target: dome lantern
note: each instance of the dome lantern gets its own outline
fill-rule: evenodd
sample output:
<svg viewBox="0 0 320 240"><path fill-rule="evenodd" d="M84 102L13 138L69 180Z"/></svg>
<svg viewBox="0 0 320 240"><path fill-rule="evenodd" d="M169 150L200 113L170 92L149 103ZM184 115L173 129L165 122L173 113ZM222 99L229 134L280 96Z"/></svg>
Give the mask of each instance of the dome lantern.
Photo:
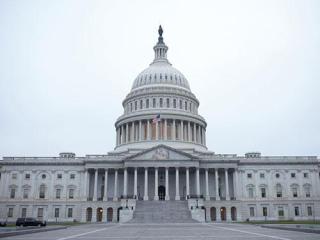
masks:
<svg viewBox="0 0 320 240"><path fill-rule="evenodd" d="M163 40L162 33L163 35L163 30L160 24L158 31L159 35L157 44L153 48L155 52L155 58L153 62L153 63L160 62L164 62L169 63L167 59L167 52L168 48L165 44Z"/></svg>

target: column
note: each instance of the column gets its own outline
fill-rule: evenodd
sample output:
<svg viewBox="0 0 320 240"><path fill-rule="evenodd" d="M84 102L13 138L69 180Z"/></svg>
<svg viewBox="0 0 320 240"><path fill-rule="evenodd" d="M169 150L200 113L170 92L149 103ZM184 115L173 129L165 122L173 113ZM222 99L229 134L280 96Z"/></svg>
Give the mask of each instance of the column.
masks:
<svg viewBox="0 0 320 240"><path fill-rule="evenodd" d="M191 125L189 120L188 123L188 140L190 143L192 139L191 136Z"/></svg>
<svg viewBox="0 0 320 240"><path fill-rule="evenodd" d="M145 201L148 200L148 168L145 168L145 176L144 191L144 199Z"/></svg>
<svg viewBox="0 0 320 240"><path fill-rule="evenodd" d="M159 124L157 120L156 122L156 126L155 124L156 128L156 133L155 140L159 140Z"/></svg>
<svg viewBox="0 0 320 240"><path fill-rule="evenodd" d="M124 128L122 124L121 126L121 144L125 143L124 142Z"/></svg>
<svg viewBox="0 0 320 240"><path fill-rule="evenodd" d="M176 140L176 130L175 119L173 119L172 130L171 128L172 133L171 131L172 139L170 140Z"/></svg>
<svg viewBox="0 0 320 240"><path fill-rule="evenodd" d="M119 132L117 127L116 129L116 147L118 145L119 139Z"/></svg>
<svg viewBox="0 0 320 240"><path fill-rule="evenodd" d="M151 138L150 122L149 118L147 121L147 139L150 140Z"/></svg>
<svg viewBox="0 0 320 240"><path fill-rule="evenodd" d="M137 168L135 168L134 171L134 198L137 199L138 198L137 189Z"/></svg>
<svg viewBox="0 0 320 240"><path fill-rule="evenodd" d="M216 199L216 200L220 200L219 191L219 183L218 170L219 169L215 168L215 187L216 195L215 193ZM219 211L219 215L220 217L220 213Z"/></svg>
<svg viewBox="0 0 320 240"><path fill-rule="evenodd" d="M98 178L98 169L93 170L95 171L94 186L93 201L97 201L97 192Z"/></svg>
<svg viewBox="0 0 320 240"><path fill-rule="evenodd" d="M201 144L201 126L200 125L198 127L197 134L198 138L197 136L197 143Z"/></svg>
<svg viewBox="0 0 320 240"><path fill-rule="evenodd" d="M186 168L186 198L187 200L190 194L190 190L189 179L189 168Z"/></svg>
<svg viewBox="0 0 320 240"><path fill-rule="evenodd" d="M230 200L229 192L229 188L228 175L228 170L226 167L225 172L225 178L226 192L226 200Z"/></svg>
<svg viewBox="0 0 320 240"><path fill-rule="evenodd" d="M180 124L180 140L183 141L184 140L183 135L183 122L181 119Z"/></svg>
<svg viewBox="0 0 320 240"><path fill-rule="evenodd" d="M129 130L128 127L129 129L129 125L127 122L126 125L126 143L130 142L129 141Z"/></svg>
<svg viewBox="0 0 320 240"><path fill-rule="evenodd" d="M134 130L135 124L136 123L132 122L131 129L131 142L134 142L135 141L135 137L134 133L135 131Z"/></svg>
<svg viewBox="0 0 320 240"><path fill-rule="evenodd" d="M84 180L84 190L83 197L85 201L87 201L87 197L88 189L87 191L88 187L88 171L89 170L85 169Z"/></svg>
<svg viewBox="0 0 320 240"><path fill-rule="evenodd" d="M233 190L234 188L233 193L234 200L237 200L237 189L238 181L237 183L238 179L238 174L237 169L234 169L233 176ZM269 180L268 173L266 177L267 177ZM268 186L270 186L269 184Z"/></svg>
<svg viewBox="0 0 320 240"><path fill-rule="evenodd" d="M205 180L206 186L205 184L206 190L206 194L205 198L206 200L210 200L209 189L209 181L208 170L206 167L205 172Z"/></svg>
<svg viewBox="0 0 320 240"><path fill-rule="evenodd" d="M167 119L164 119L164 137L163 135L165 141L166 139L167 141Z"/></svg>
<svg viewBox="0 0 320 240"><path fill-rule="evenodd" d="M127 168L124 168L124 181L123 194L124 198L127 198L127 177L128 179L127 175L128 177Z"/></svg>
<svg viewBox="0 0 320 240"><path fill-rule="evenodd" d="M165 194L165 200L170 200L169 193L169 179L168 170L169 170L167 166L165 169L165 181L166 185Z"/></svg>
<svg viewBox="0 0 320 240"><path fill-rule="evenodd" d="M108 169L105 169L105 176L104 191L104 199L102 200L107 201L108 201L108 195L107 197L108 193Z"/></svg>
<svg viewBox="0 0 320 240"><path fill-rule="evenodd" d="M142 139L142 122L140 119L139 124L139 141L143 140Z"/></svg>
<svg viewBox="0 0 320 240"><path fill-rule="evenodd" d="M179 169L180 168L176 167L176 193L175 200L180 200L179 185Z"/></svg>
<svg viewBox="0 0 320 240"><path fill-rule="evenodd" d="M206 134L205 133L206 131L204 127L203 131L204 141L204 145L206 145Z"/></svg>
<svg viewBox="0 0 320 240"><path fill-rule="evenodd" d="M196 171L196 192L197 198L200 197L200 178L199 173L199 169L197 166Z"/></svg>
<svg viewBox="0 0 320 240"><path fill-rule="evenodd" d="M118 169L115 169L115 173L114 186L114 194L113 201L117 201L118 199Z"/></svg>
<svg viewBox="0 0 320 240"><path fill-rule="evenodd" d="M158 168L155 168L155 190L154 188L155 192L154 200L159 200L158 189Z"/></svg>

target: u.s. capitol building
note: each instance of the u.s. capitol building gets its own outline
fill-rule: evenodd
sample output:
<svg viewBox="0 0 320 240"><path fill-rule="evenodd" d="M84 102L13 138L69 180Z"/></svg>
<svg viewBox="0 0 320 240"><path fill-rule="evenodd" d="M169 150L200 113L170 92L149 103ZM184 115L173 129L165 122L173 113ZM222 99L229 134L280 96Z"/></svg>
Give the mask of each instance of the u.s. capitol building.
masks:
<svg viewBox="0 0 320 240"><path fill-rule="evenodd" d="M192 92L185 76L171 65L167 58L168 47L164 43L160 26L158 42L154 47L155 56L153 62L135 78L131 91L122 102L124 113L115 121L116 145L114 150L104 155L87 155L80 158L73 153L60 153L58 157L4 157L0 164L0 218L12 221L19 217L36 217L51 221L112 222L151 222L226 221L266 220L292 219L296 220L309 219L320 219L320 190L319 159L315 156L263 156L258 152L250 152L241 157L234 154L216 154L206 148L206 120L198 113L199 101Z"/></svg>

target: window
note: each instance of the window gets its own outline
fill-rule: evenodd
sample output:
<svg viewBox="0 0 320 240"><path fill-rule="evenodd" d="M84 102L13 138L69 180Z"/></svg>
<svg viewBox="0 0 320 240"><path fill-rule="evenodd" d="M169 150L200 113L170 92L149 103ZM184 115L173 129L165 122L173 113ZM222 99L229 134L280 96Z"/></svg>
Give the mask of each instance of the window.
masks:
<svg viewBox="0 0 320 240"><path fill-rule="evenodd" d="M247 178L251 179L252 177L252 173L248 173L247 176Z"/></svg>
<svg viewBox="0 0 320 240"><path fill-rule="evenodd" d="M261 198L266 198L266 188L262 187L264 188L261 188Z"/></svg>
<svg viewBox="0 0 320 240"><path fill-rule="evenodd" d="M45 185L41 185L39 191L39 197L40 199L44 199L45 197Z"/></svg>
<svg viewBox="0 0 320 240"><path fill-rule="evenodd" d="M60 199L61 197L61 189L56 189L56 199Z"/></svg>
<svg viewBox="0 0 320 240"><path fill-rule="evenodd" d="M263 207L262 210L263 216L265 217L269 216L268 215L267 207Z"/></svg>
<svg viewBox="0 0 320 240"><path fill-rule="evenodd" d="M179 104L180 109L182 109L182 99L181 101L180 99Z"/></svg>
<svg viewBox="0 0 320 240"><path fill-rule="evenodd" d="M156 100L157 99L153 98L153 108L157 107L156 106Z"/></svg>
<svg viewBox="0 0 320 240"><path fill-rule="evenodd" d="M68 208L68 218L72 218L73 213L73 209L72 208Z"/></svg>
<svg viewBox="0 0 320 240"><path fill-rule="evenodd" d="M9 208L8 211L8 215L6 216L10 217L13 217L13 208Z"/></svg>
<svg viewBox="0 0 320 240"><path fill-rule="evenodd" d="M57 179L62 179L62 174L57 174Z"/></svg>
<svg viewBox="0 0 320 240"><path fill-rule="evenodd" d="M160 98L160 108L164 107L163 106L163 100L164 99Z"/></svg>
<svg viewBox="0 0 320 240"><path fill-rule="evenodd" d="M168 97L166 100L166 107L169 108L170 104L170 99Z"/></svg>
<svg viewBox="0 0 320 240"><path fill-rule="evenodd" d="M300 215L299 211L299 207L295 206L297 207L294 207L294 212L295 216L299 216Z"/></svg>
<svg viewBox="0 0 320 240"><path fill-rule="evenodd" d="M293 186L292 189L292 194L294 198L297 198L298 196L298 190L297 186Z"/></svg>
<svg viewBox="0 0 320 240"><path fill-rule="evenodd" d="M37 217L39 218L43 218L43 208L38 208Z"/></svg>
<svg viewBox="0 0 320 240"><path fill-rule="evenodd" d="M28 208L22 208L21 211L21 217L24 218L26 217L27 209Z"/></svg>
<svg viewBox="0 0 320 240"><path fill-rule="evenodd" d="M255 215L255 211L254 207L250 207L249 209L250 215L250 217L254 217Z"/></svg>
<svg viewBox="0 0 320 240"><path fill-rule="evenodd" d="M144 101L140 100L140 109L144 108L143 107L143 102Z"/></svg>
<svg viewBox="0 0 320 240"><path fill-rule="evenodd" d="M248 190L248 196L249 198L253 198L254 196L254 192L253 187L249 187Z"/></svg>
<svg viewBox="0 0 320 240"><path fill-rule="evenodd" d="M30 174L26 173L28 174L25 174L25 179L28 179L26 180L30 179Z"/></svg>
<svg viewBox="0 0 320 240"><path fill-rule="evenodd" d="M265 178L265 174L264 173L260 173L260 178L263 179Z"/></svg>
<svg viewBox="0 0 320 240"><path fill-rule="evenodd" d="M70 179L75 179L75 174L70 174Z"/></svg>
<svg viewBox="0 0 320 240"><path fill-rule="evenodd" d="M130 112L132 112L133 108L132 101L130 104Z"/></svg>
<svg viewBox="0 0 320 240"><path fill-rule="evenodd" d="M291 178L295 178L296 176L296 174L295 173L291 173Z"/></svg>
<svg viewBox="0 0 320 240"><path fill-rule="evenodd" d="M311 196L311 192L310 194L311 190L310 192L310 186L306 185L308 186L304 186L305 196L306 198L310 198Z"/></svg>
<svg viewBox="0 0 320 240"><path fill-rule="evenodd" d="M275 178L280 178L280 174L278 173L277 172L275 176L277 177Z"/></svg>
<svg viewBox="0 0 320 240"><path fill-rule="evenodd" d="M136 105L134 105L135 107L134 111L135 110L137 110L137 102L136 100L134 104Z"/></svg>
<svg viewBox="0 0 320 240"><path fill-rule="evenodd" d="M313 207L309 206L307 208L307 214L308 216L312 216L312 208Z"/></svg>
<svg viewBox="0 0 320 240"><path fill-rule="evenodd" d="M185 110L187 110L187 101L185 101Z"/></svg>
<svg viewBox="0 0 320 240"><path fill-rule="evenodd" d="M308 173L303 173L304 178L308 178Z"/></svg>
<svg viewBox="0 0 320 240"><path fill-rule="evenodd" d="M149 99L146 99L146 108L149 108Z"/></svg>
<svg viewBox="0 0 320 240"><path fill-rule="evenodd" d="M73 199L74 197L74 189L69 189L69 199Z"/></svg>
<svg viewBox="0 0 320 240"><path fill-rule="evenodd" d="M29 189L25 188L24 190L23 188L23 197L24 199L28 199L28 197Z"/></svg>
<svg viewBox="0 0 320 240"><path fill-rule="evenodd" d="M282 186L279 184L277 184L276 187L276 194L277 198L281 198L282 196Z"/></svg>
<svg viewBox="0 0 320 240"><path fill-rule="evenodd" d="M278 216L280 217L284 217L284 211L283 207L278 207Z"/></svg>
<svg viewBox="0 0 320 240"><path fill-rule="evenodd" d="M44 179L46 179L46 175L44 174L42 174L41 178Z"/></svg>
<svg viewBox="0 0 320 240"><path fill-rule="evenodd" d="M15 188L11 188L10 191L10 198L13 199L15 198L16 189Z"/></svg>
<svg viewBox="0 0 320 240"><path fill-rule="evenodd" d="M12 179L17 179L17 173L13 173L12 175Z"/></svg>
<svg viewBox="0 0 320 240"><path fill-rule="evenodd" d="M55 208L54 216L55 218L59 218L59 208Z"/></svg>
<svg viewBox="0 0 320 240"><path fill-rule="evenodd" d="M176 99L173 99L173 108L176 108Z"/></svg>

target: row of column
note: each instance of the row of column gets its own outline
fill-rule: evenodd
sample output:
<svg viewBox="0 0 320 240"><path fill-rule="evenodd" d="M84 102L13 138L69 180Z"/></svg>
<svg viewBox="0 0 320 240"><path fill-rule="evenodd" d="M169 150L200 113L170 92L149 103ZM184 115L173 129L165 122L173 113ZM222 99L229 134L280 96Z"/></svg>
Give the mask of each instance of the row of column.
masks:
<svg viewBox="0 0 320 240"><path fill-rule="evenodd" d="M200 125L193 122L180 120L174 120L164 119L155 123L153 123L151 119L146 120L135 121L130 123L126 123L117 128L117 133L116 144L118 145L127 143L132 142L146 140L177 140L193 142L201 144L206 145L205 132L205 128ZM162 124L163 131L159 133L159 125ZM168 128L170 128L170 136L168 136ZM155 127L155 131L151 131L153 126ZM170 123L170 127L168 126Z"/></svg>
<svg viewBox="0 0 320 240"><path fill-rule="evenodd" d="M123 168L124 173L123 177L124 179L123 184L123 196L125 199L128 195L128 172L127 168ZM165 200L170 200L169 193L169 167L165 167ZM148 191L148 168L144 168L144 200L149 200ZM205 199L210 201L209 186L209 180L208 167L205 170ZM115 172L114 177L114 191L113 200L116 201L118 200L118 169L114 169ZM98 169L94 169L94 182L93 201L97 201L98 179ZM159 168L155 167L155 175L154 173L155 181L154 196L153 200L159 200L158 185L158 174ZM216 200L220 200L219 189L219 182L218 169L216 168L214 169L215 175L215 191ZM180 200L179 185L179 169L177 166L175 169L176 184L175 188L176 188L175 200ZM228 169L226 168L224 169L225 183L226 200L230 200L229 189ZM186 182L186 197L190 196L190 177L189 168L185 168ZM105 169L104 188L103 200L107 202L108 196L107 197L108 188L107 190L108 182L108 169ZM196 167L196 197L200 197L200 169ZM134 192L133 194L135 198L138 194L137 191L138 185L137 181L138 177L138 169L137 166L134 170L134 179L133 186ZM88 190L88 169L85 173L85 184L86 194L85 198L87 198ZM233 178L234 184L236 184L237 175ZM233 173L237 174L237 170Z"/></svg>

